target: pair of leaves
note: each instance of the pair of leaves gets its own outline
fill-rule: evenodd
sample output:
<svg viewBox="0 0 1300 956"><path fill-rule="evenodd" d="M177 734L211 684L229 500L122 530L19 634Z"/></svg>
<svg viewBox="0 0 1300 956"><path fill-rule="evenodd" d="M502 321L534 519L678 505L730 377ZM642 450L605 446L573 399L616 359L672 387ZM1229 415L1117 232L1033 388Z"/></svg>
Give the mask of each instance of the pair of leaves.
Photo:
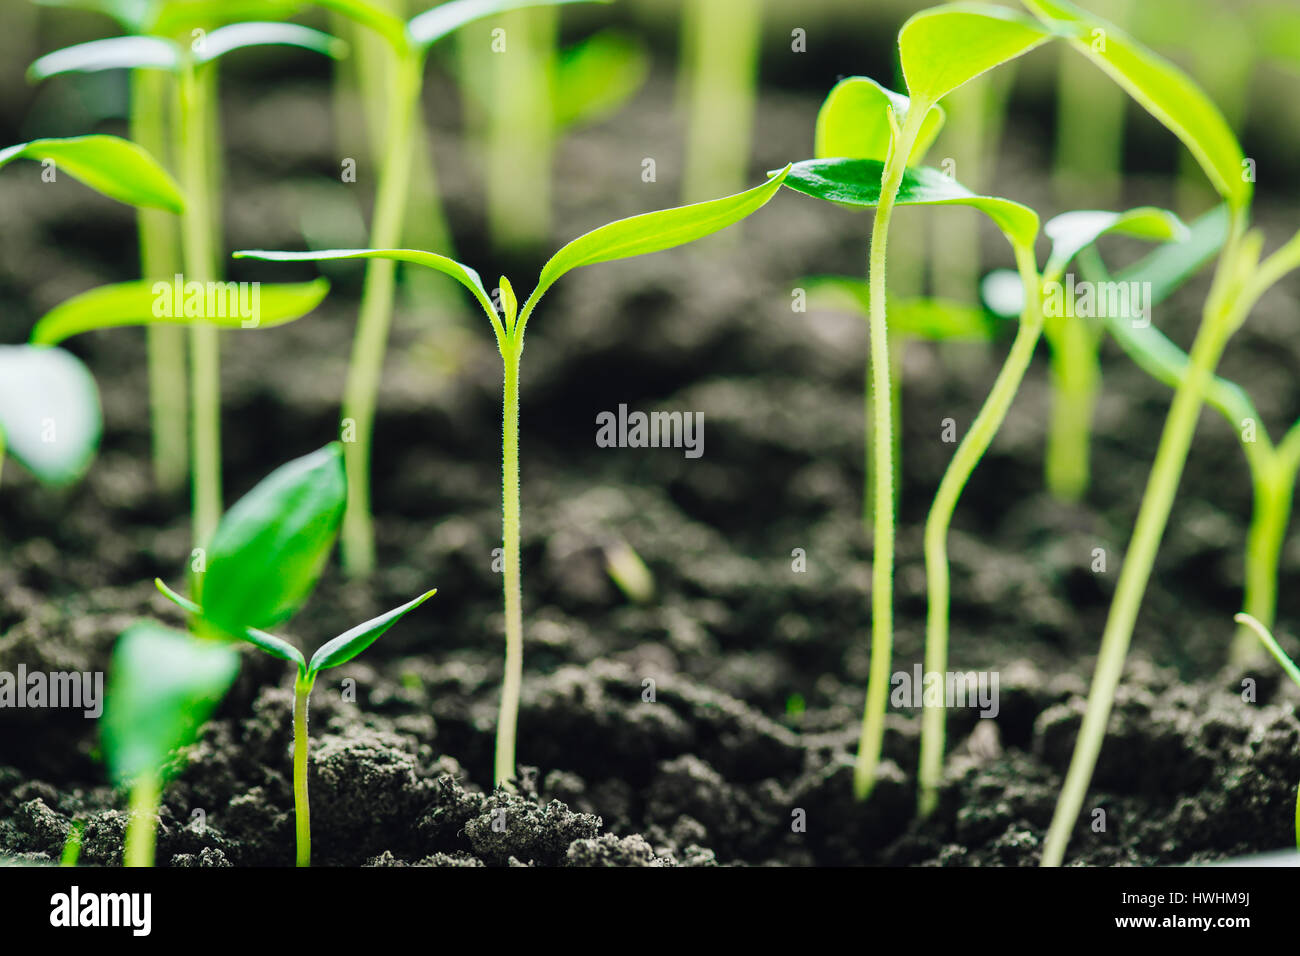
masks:
<svg viewBox="0 0 1300 956"><path fill-rule="evenodd" d="M29 346L0 346L0 459L6 453L18 460L43 483L59 486L73 482L84 474L99 442L102 426L98 391L90 373L77 357L61 349Z"/></svg>
<svg viewBox="0 0 1300 956"><path fill-rule="evenodd" d="M766 204L784 183L791 168L787 167L759 186L733 196L639 215L609 223L566 244L545 264L525 311L525 315L561 275L583 266L661 251L700 239L744 219ZM245 250L234 253L234 257L276 261L309 261L356 258L384 258L424 265L451 276L470 290L501 335L497 314L476 270L438 254L413 250L331 250L304 252ZM508 282L503 276L501 289L507 316L506 331L515 332L515 299Z"/></svg>
<svg viewBox="0 0 1300 956"><path fill-rule="evenodd" d="M184 201L179 187L162 166L142 147L118 137L107 135L89 135L80 137L39 139L0 150L0 167L16 159L24 158L40 162L53 161L56 170L65 172L108 197L133 206L159 208L178 214L183 211Z"/></svg>
<svg viewBox="0 0 1300 956"><path fill-rule="evenodd" d="M39 345L55 345L71 336L94 330L132 325L169 324L191 324L199 321L226 328L243 328L246 318L232 303L241 298L235 283L212 283L193 290L204 298L201 316L186 317L184 306L191 294L182 285L178 302L174 282L138 280L99 287L68 299L41 317L33 331L30 342ZM256 293L255 328L270 328L293 321L313 311L329 292L328 280L320 278L311 282L291 284L259 284ZM208 308L208 298L217 299L205 293L209 288L220 295L224 307Z"/></svg>

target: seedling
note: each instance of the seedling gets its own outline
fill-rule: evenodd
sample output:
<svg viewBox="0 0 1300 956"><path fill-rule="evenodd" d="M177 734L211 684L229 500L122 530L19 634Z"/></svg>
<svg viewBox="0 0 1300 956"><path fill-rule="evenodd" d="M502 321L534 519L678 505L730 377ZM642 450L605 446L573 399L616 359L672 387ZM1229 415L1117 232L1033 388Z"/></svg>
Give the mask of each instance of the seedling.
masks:
<svg viewBox="0 0 1300 956"><path fill-rule="evenodd" d="M226 53L258 45L289 45L333 56L343 55L340 42L322 32L295 25L275 22L242 22L207 31L196 29L188 46L156 36L129 36L94 41L62 49L38 59L28 71L34 80L68 72L91 72L119 68L135 71L161 70L174 75L178 89L174 153L187 200L181 222L184 282L210 283L218 280L213 204L215 193L211 138L215 122L215 62ZM192 440L193 536L196 548L205 546L221 513L220 370L217 331L218 317L200 300L187 300L190 334Z"/></svg>
<svg viewBox="0 0 1300 956"><path fill-rule="evenodd" d="M1257 636L1291 680L1300 686L1300 669L1275 640L1269 629L1250 614L1242 612L1234 615L1234 620L1245 629ZM1297 848L1300 851L1300 787L1298 787L1295 817L1295 832Z"/></svg>
<svg viewBox="0 0 1300 956"><path fill-rule="evenodd" d="M1101 68L1188 147L1229 209L1229 230L1190 356L1187 374L1179 384L1165 424L1107 620L1085 714L1067 776L1044 844L1043 865L1060 865L1095 766L1136 619L1205 397L1226 342L1245 320L1257 300L1282 277L1300 265L1300 234L1261 262L1263 234L1248 228L1252 183L1251 166L1222 114L1185 74L1108 23L1062 0L1022 0L1025 6L1071 46ZM1098 29L1108 38L1103 50L1087 40Z"/></svg>
<svg viewBox="0 0 1300 956"><path fill-rule="evenodd" d="M516 776L515 740L522 667L523 641L520 542L519 441L519 374L526 324L545 293L563 274L582 266L647 254L679 246L711 234L748 217L768 202L787 176L785 169L765 183L740 194L703 203L648 213L609 223L566 244L545 265L533 290L521 310L510 282L502 275L499 289L504 315L500 317L476 270L441 255L417 250L384 249L301 252L241 251L234 256L282 262L367 258L409 262L429 267L454 278L471 292L491 324L503 362L503 453L502 457L503 571L506 642L506 658L494 764L494 783L504 787Z"/></svg>
<svg viewBox="0 0 1300 956"><path fill-rule="evenodd" d="M872 440L875 481L870 672L854 781L856 796L865 800L874 786L887 709L892 649L892 598L894 551L894 448L886 296L886 244L895 204L973 205L988 214L1011 240L1026 288L1037 288L1037 272L1031 247L1039 225L1034 211L1006 200L977 196L936 170L907 170L907 164L921 159L944 121L939 101L972 79L1044 43L1048 33L1037 24L994 6L961 4L922 11L908 20L898 34L899 55L909 94L901 95L860 76L842 83L832 91L818 118L818 153L839 158L812 160L796 165L786 183L794 189L825 200L875 208L868 266L871 389L875 396Z"/></svg>
<svg viewBox="0 0 1300 956"><path fill-rule="evenodd" d="M316 0L317 5L347 16L379 34L391 50L392 62L388 76L385 156L379 175L370 240L373 249L389 249L401 243L414 148L413 137L426 57L433 43L469 22L512 9L550 3L587 2L583 0L453 0L435 7L406 22L366 0ZM346 445L350 496L341 545L344 569L350 574L363 577L374 568L373 524L370 509L369 464L376 398L393 308L395 261L379 258L368 265L343 402L342 419L352 425L355 439Z"/></svg>
<svg viewBox="0 0 1300 956"><path fill-rule="evenodd" d="M60 867L76 867L80 857L85 827L85 822L81 820L75 820L70 823L60 861Z"/></svg>

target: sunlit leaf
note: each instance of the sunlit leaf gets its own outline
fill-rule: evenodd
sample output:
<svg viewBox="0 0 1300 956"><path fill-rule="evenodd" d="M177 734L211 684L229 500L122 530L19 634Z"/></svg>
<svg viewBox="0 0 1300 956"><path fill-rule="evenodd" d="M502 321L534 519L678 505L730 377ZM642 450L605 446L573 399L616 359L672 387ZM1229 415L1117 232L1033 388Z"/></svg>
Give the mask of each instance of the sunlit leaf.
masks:
<svg viewBox="0 0 1300 956"><path fill-rule="evenodd" d="M162 166L143 147L111 135L89 135L80 137L39 139L0 150L0 167L15 159L25 158L41 162L49 160L54 163L56 182L58 172L64 172L111 198L131 205L161 208L176 213L183 211L184 203L179 187Z"/></svg>
<svg viewBox="0 0 1300 956"><path fill-rule="evenodd" d="M1094 211L1072 211L1055 217L1044 224L1043 232L1054 243L1044 275L1063 270L1079 251L1092 244L1105 234L1121 234L1155 241L1176 241L1189 237L1188 229L1174 213L1154 207L1138 207L1124 212Z"/></svg>
<svg viewBox="0 0 1300 956"><path fill-rule="evenodd" d="M175 70L180 63L180 53L175 45L158 37L140 36L126 36L98 40L67 47L40 57L28 69L28 79L40 80L66 72L91 72L113 69L153 68Z"/></svg>
<svg viewBox="0 0 1300 956"><path fill-rule="evenodd" d="M355 627L322 645L313 655L308 666L308 674L313 675L321 670L341 665L358 656L404 616L437 593L435 588L397 608Z"/></svg>
<svg viewBox="0 0 1300 956"><path fill-rule="evenodd" d="M7 447L7 453L24 465L42 482L55 485L69 484L83 475L98 445L102 427L98 390L90 373L77 357L61 349L30 346L0 346L0 447Z"/></svg>
<svg viewBox="0 0 1300 956"><path fill-rule="evenodd" d="M155 281L140 280L97 287L63 302L41 318L32 332L32 344L56 344L71 336L100 329L134 325L207 323L227 329L267 329L288 323L313 312L329 291L329 281L321 277L311 282L287 284L218 282L190 284L164 280Z"/></svg>
<svg viewBox="0 0 1300 956"><path fill-rule="evenodd" d="M816 158L833 158L874 159L883 162L887 158L895 127L902 128L910 103L909 97L884 87L867 77L850 77L841 81L833 88L819 111L816 125L814 154ZM939 133L945 118L943 108L934 105L927 116L907 163L919 163ZM895 121L889 121L891 110Z"/></svg>
<svg viewBox="0 0 1300 956"><path fill-rule="evenodd" d="M344 57L347 52L347 43L321 31L294 24L271 22L242 22L214 29L198 42L194 57L200 62L209 62L230 52L249 47L271 45L286 45L306 49L336 58Z"/></svg>

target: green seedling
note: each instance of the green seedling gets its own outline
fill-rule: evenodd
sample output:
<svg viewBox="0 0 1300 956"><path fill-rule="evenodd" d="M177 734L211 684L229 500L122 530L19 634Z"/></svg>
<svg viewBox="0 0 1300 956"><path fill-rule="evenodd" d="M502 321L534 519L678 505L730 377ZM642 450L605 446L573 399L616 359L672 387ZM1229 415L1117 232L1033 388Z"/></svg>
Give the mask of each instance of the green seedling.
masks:
<svg viewBox="0 0 1300 956"><path fill-rule="evenodd" d="M85 822L81 820L75 820L70 823L60 861L60 867L76 867L80 857L85 828Z"/></svg>
<svg viewBox="0 0 1300 956"><path fill-rule="evenodd" d="M29 77L41 79L68 72L95 72L110 69L171 73L177 88L173 152L187 200L181 221L183 282L205 284L218 282L214 172L212 133L215 128L215 64L224 54L256 46L270 45L298 47L337 57L344 52L339 40L306 27L274 22L239 22L207 31L197 27L184 44L157 36L133 36L104 39L69 47L43 56L29 68ZM217 316L199 300L188 300L189 325L192 423L191 470L193 497L193 536L195 547L205 546L221 513L220 369Z"/></svg>
<svg viewBox="0 0 1300 956"><path fill-rule="evenodd" d="M1106 73L1185 144L1229 209L1228 238L1216 264L1215 274L1189 358L1188 372L1176 388L1108 615L1083 721L1067 775L1044 845L1042 865L1059 865L1083 802L1100 749L1140 605L1169 516L1199 415L1223 349L1261 296L1300 263L1300 234L1262 261L1263 234L1248 228L1253 169L1220 111L1185 74L1112 25L1062 0L1021 0L1051 30ZM1099 29L1107 38L1103 50L1088 40Z"/></svg>
<svg viewBox="0 0 1300 956"><path fill-rule="evenodd" d="M456 0L434 7L406 22L367 0L315 0L317 5L347 17L377 33L387 43L392 59L386 82L385 154L379 176L370 236L371 248L388 250L401 242L411 177L416 115L419 103L425 62L432 45L469 22L514 9L550 3L587 2L591 0ZM343 566L350 575L365 576L374 568L373 524L370 505L370 457L377 392L392 315L396 264L390 259L379 258L368 265L343 401L342 419L351 425L354 440L347 443L347 462L350 496L341 543Z"/></svg>
<svg viewBox="0 0 1300 956"><path fill-rule="evenodd" d="M101 432L102 422L97 388L88 370L75 356L46 342L23 346L0 346L0 472L7 454L19 460L43 483L65 486L81 477L94 454ZM20 158L40 162L56 181L61 171L109 197L134 206L178 212L184 207L179 189L153 157L138 145L114 136L94 135L60 139L41 139L0 149L0 167Z"/></svg>
<svg viewBox="0 0 1300 956"><path fill-rule="evenodd" d="M493 776L497 786L507 785L516 775L516 729L522 673L523 639L520 540L519 440L520 368L526 325L544 294L562 275L579 267L652 253L693 242L742 220L766 204L780 187L788 172L784 170L765 183L740 194L703 203L648 213L610 223L569 242L547 261L531 294L521 308L510 282L502 275L498 289L504 314L500 317L476 270L443 256L425 251L388 249L303 252L242 251L235 256L281 262L350 259L381 259L419 264L450 276L468 289L490 322L503 363L502 513L503 517L503 565L506 655Z"/></svg>
<svg viewBox="0 0 1300 956"><path fill-rule="evenodd" d="M936 170L907 170L907 165L922 158L944 121L939 101L972 79L1041 45L1049 37L1046 29L1003 8L979 4L956 4L920 12L903 24L897 43L908 95L893 92L865 78L854 78L834 88L818 119L817 153L838 158L812 160L794 167L786 184L819 199L875 208L868 266L871 388L875 395L872 442L875 481L870 672L854 781L856 795L864 800L874 787L888 700L893 625L894 503L893 428L886 295L886 245L895 204L972 205L989 215L1011 240L1027 288L1036 288L1037 272L1031 248L1039 223L1035 212L1008 200L977 196Z"/></svg>
<svg viewBox="0 0 1300 956"><path fill-rule="evenodd" d="M1257 636L1291 680L1300 686L1300 669L1275 640L1269 629L1258 620L1248 613L1240 612L1234 616L1234 621L1251 633ZM1300 851L1300 787L1297 787L1297 802L1295 814L1295 832L1297 848Z"/></svg>

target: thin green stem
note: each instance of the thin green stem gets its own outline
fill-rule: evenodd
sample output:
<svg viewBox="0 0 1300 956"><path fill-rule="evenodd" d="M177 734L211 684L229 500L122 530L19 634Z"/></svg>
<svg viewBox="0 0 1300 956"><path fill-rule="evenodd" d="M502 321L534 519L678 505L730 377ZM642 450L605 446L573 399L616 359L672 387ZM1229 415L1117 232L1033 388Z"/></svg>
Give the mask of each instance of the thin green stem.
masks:
<svg viewBox="0 0 1300 956"><path fill-rule="evenodd" d="M854 774L854 791L858 800L865 800L873 789L883 741L892 654L892 594L894 551L894 486L892 397L887 319L886 252L891 215L909 155L929 105L913 102L886 164L871 234L868 267L871 385L874 396L871 440L874 446L875 493L872 578L872 626L868 685Z"/></svg>
<svg viewBox="0 0 1300 956"><path fill-rule="evenodd" d="M1089 483L1091 431L1099 380L1098 339L1080 317L1066 317L1052 348L1052 407L1046 454L1046 482L1053 496L1062 501L1077 501L1082 497Z"/></svg>
<svg viewBox="0 0 1300 956"><path fill-rule="evenodd" d="M295 693L293 727L293 785L295 808L296 852L296 867L309 867L311 860L310 809L308 791L309 748L308 721L309 700L315 677L300 676L295 682Z"/></svg>
<svg viewBox="0 0 1300 956"><path fill-rule="evenodd" d="M1013 344L990 392L965 437L958 446L939 486L925 526L925 559L927 575L928 607L924 673L944 675L948 665L950 581L946 544L951 521L957 502L969 479L998 432L1028 368L1043 327L1040 286L1032 248L1016 248L1016 258L1025 292L1025 306ZM944 757L946 706L926 706L922 713L918 809L921 816L928 816L936 807Z"/></svg>
<svg viewBox="0 0 1300 956"><path fill-rule="evenodd" d="M497 786L504 786L516 776L515 745L522 673L523 641L520 537L519 440L519 371L523 338L522 334L508 336L501 342L504 368L503 397L503 454L502 459L503 555L506 656L496 742L494 781ZM522 321L516 325L520 334L524 325Z"/></svg>
<svg viewBox="0 0 1300 956"><path fill-rule="evenodd" d="M353 439L344 443L348 490L348 502L341 534L342 561L345 571L352 576L368 576L375 564L373 524L371 514L370 465L375 407L393 309L396 262L381 258L368 261L357 327L343 401L344 433ZM411 139L423 72L423 56L413 51L395 61L389 95L388 141L380 175L369 247L379 249L393 248L400 243L412 166L413 146Z"/></svg>
<svg viewBox="0 0 1300 956"><path fill-rule="evenodd" d="M219 338L216 327L200 319L190 325L192 446L193 537L195 547L205 547L216 526L222 510L221 473ZM177 152L187 205L182 220L182 244L186 281L208 282L217 276L212 240L207 134L210 126L207 88L193 63L184 64L180 78Z"/></svg>
<svg viewBox="0 0 1300 956"><path fill-rule="evenodd" d="M1244 216L1240 209L1235 212L1230 237L1216 269L1216 275L1190 355L1187 373L1177 386L1144 494L1104 631L1083 721L1067 775L1044 844L1042 866L1061 865L1070 834L1081 810L1101 746L1138 613L1167 522L1206 392L1223 350L1239 319L1240 282L1236 278L1243 244Z"/></svg>
<svg viewBox="0 0 1300 956"><path fill-rule="evenodd" d="M1274 455L1267 466L1253 474L1253 503L1251 524L1248 531L1244 563L1244 580L1243 611L1269 628L1273 626L1276 610L1278 571L1280 556L1292 507L1296 474L1279 455ZM1239 626L1231 648L1230 659L1236 664L1243 664L1254 658L1258 645L1254 635L1246 626Z"/></svg>
<svg viewBox="0 0 1300 956"><path fill-rule="evenodd" d="M152 773L145 773L136 779L131 787L128 823L125 838L124 865L128 867L152 867L154 863L156 831L160 791L158 777Z"/></svg>

